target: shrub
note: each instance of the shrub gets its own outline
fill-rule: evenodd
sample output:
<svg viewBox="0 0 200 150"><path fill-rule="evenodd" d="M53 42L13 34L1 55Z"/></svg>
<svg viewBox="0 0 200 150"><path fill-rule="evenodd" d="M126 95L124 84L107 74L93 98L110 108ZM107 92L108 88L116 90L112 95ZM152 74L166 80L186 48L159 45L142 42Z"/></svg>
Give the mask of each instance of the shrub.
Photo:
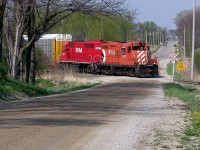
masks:
<svg viewBox="0 0 200 150"><path fill-rule="evenodd" d="M7 80L7 74L8 76L7 67L2 63L0 63L0 82L3 82Z"/></svg>
<svg viewBox="0 0 200 150"><path fill-rule="evenodd" d="M36 48L36 55L35 53L36 57L36 62L37 66L36 71L38 75L38 76L45 72L47 72L49 69L50 64L52 64L52 63L49 57L43 52L41 48L37 47Z"/></svg>
<svg viewBox="0 0 200 150"><path fill-rule="evenodd" d="M199 48L195 50L195 59L194 57L195 64L197 68L197 70L200 74L200 58L199 60L200 56L200 48Z"/></svg>
<svg viewBox="0 0 200 150"><path fill-rule="evenodd" d="M53 87L54 85L54 84L51 80L40 78L36 80L36 84L39 86L44 87Z"/></svg>

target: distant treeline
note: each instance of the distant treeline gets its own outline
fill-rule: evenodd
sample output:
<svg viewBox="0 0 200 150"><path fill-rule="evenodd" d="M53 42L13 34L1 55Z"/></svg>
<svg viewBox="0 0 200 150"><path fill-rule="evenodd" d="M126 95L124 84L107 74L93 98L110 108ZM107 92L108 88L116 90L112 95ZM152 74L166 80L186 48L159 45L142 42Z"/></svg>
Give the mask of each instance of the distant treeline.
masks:
<svg viewBox="0 0 200 150"><path fill-rule="evenodd" d="M92 40L97 39L107 41L111 40L115 41L119 41L123 42L128 41L135 39L136 39L136 36L134 28L135 26L133 22L127 18L120 16L103 16L99 15L91 16L85 14L79 13L74 13L69 17L65 19L62 20L60 24L53 28L50 32L53 33L68 33L72 34L73 38L73 40Z"/></svg>
<svg viewBox="0 0 200 150"><path fill-rule="evenodd" d="M177 14L176 19L175 17L175 21L177 28L177 34L181 44L183 45L184 39L184 29L185 27L185 32L186 46L187 54L190 54L192 45L192 35L193 17L193 11L191 10L184 10ZM200 48L200 8L196 8L195 18L195 49Z"/></svg>
<svg viewBox="0 0 200 150"><path fill-rule="evenodd" d="M182 46L184 43L184 27L185 29L185 39L186 51L187 57L191 57L192 43L192 35L193 17L193 11L191 10L184 10L177 14L176 19L175 17L175 22L177 26L177 35L180 41L179 41ZM200 37L200 7L197 7L195 13L195 49L195 59L194 57L196 67L198 72L200 73Z"/></svg>

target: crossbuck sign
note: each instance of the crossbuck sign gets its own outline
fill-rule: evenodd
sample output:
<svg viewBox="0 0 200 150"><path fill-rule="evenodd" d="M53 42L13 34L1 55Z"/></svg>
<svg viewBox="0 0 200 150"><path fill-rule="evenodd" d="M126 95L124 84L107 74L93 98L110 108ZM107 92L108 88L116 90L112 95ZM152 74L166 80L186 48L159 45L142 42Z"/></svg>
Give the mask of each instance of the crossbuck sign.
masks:
<svg viewBox="0 0 200 150"><path fill-rule="evenodd" d="M172 52L170 53L172 58L171 59L172 63L173 63L172 76L172 83L174 83L174 74L175 66L175 62L178 61L177 57L179 53L177 52L178 53Z"/></svg>
<svg viewBox="0 0 200 150"><path fill-rule="evenodd" d="M178 53L173 52L169 53L171 54L171 61L173 62L174 61L178 61L177 57L179 53L177 52Z"/></svg>

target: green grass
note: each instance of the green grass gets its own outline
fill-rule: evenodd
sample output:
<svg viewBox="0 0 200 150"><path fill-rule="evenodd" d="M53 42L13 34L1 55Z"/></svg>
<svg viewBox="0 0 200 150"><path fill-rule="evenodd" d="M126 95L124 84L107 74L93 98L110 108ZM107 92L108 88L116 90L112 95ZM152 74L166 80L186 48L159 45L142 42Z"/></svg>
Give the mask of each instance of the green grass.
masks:
<svg viewBox="0 0 200 150"><path fill-rule="evenodd" d="M196 90L196 89L184 87L178 84L168 83L169 84L165 84L164 87L166 91L166 94L171 97L177 97L179 99L184 100L182 101L186 102L188 109L192 111L200 111L200 101L195 99L195 96L199 94L200 94L200 91Z"/></svg>
<svg viewBox="0 0 200 150"><path fill-rule="evenodd" d="M3 82L5 83L1 84L0 85L0 101L11 101L18 100L21 95L25 95L29 97L43 96L48 95L65 93L68 92L78 90L88 88L96 85L98 84L87 83L83 83L65 82L61 82L57 83L50 80L48 80L40 78L41 79L36 80L36 85L31 85L24 82L19 81L15 80L8 80Z"/></svg>
<svg viewBox="0 0 200 150"><path fill-rule="evenodd" d="M184 87L178 84L168 83L166 84L164 84L165 93L166 95L171 97L175 97L179 99L184 101L186 105L186 109L190 111L191 113L191 124L187 126L184 132L185 136L182 139L182 143L188 143L192 137L197 137L197 140L195 148L200 149L200 91L196 89Z"/></svg>
<svg viewBox="0 0 200 150"><path fill-rule="evenodd" d="M55 86L55 83L53 81L41 78L40 78L36 80L36 85L47 88Z"/></svg>
<svg viewBox="0 0 200 150"><path fill-rule="evenodd" d="M176 70L176 66L175 66L174 77L174 79L178 80L179 79L184 79L184 77L180 74L182 73ZM173 65L172 63L171 63L167 65L167 73L170 75L172 75ZM178 63L174 64L176 65Z"/></svg>
<svg viewBox="0 0 200 150"><path fill-rule="evenodd" d="M14 80L8 80L2 85L0 85L0 91L6 98L6 95L10 95L17 94L15 95L22 93L26 95L31 97L36 96L38 96L45 95L53 94L56 93L52 90L47 89L32 85L30 85L26 83L20 81ZM1 100L1 96L0 98Z"/></svg>

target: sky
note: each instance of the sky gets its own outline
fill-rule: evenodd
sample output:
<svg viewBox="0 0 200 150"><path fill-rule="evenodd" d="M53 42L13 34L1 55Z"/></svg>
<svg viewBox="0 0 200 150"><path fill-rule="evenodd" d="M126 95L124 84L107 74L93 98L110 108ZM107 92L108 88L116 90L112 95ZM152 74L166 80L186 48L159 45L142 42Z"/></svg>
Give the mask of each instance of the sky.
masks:
<svg viewBox="0 0 200 150"><path fill-rule="evenodd" d="M176 16L176 14L182 11L183 10L191 10L193 7L193 0L130 0L129 2L131 7L138 10L137 21L138 22L152 21L156 23L156 25L163 28L165 27L168 29L176 29L176 24L175 26L174 20ZM196 0L196 6L199 7L200 5L200 0Z"/></svg>

